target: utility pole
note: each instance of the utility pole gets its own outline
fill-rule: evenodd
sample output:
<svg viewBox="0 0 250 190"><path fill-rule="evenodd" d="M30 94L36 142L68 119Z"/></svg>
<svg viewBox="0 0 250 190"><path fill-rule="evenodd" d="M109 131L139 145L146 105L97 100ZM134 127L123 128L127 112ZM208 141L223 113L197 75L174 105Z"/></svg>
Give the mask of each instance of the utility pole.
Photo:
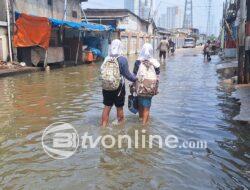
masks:
<svg viewBox="0 0 250 190"><path fill-rule="evenodd" d="M185 3L185 10L184 15L183 28L193 28L193 1L191 0L186 0Z"/></svg>
<svg viewBox="0 0 250 190"><path fill-rule="evenodd" d="M64 0L64 15L63 20L66 20L67 18L67 0Z"/></svg>
<svg viewBox="0 0 250 190"><path fill-rule="evenodd" d="M10 13L10 7L9 0L6 0L6 5L7 17L8 33L8 41L9 51L10 61L13 62L12 46L11 37L11 28Z"/></svg>
<svg viewBox="0 0 250 190"><path fill-rule="evenodd" d="M154 11L153 0L151 0L150 3L150 9L149 13L148 20L152 19L152 12Z"/></svg>
<svg viewBox="0 0 250 190"><path fill-rule="evenodd" d="M84 18L86 23L88 23L87 15L86 14L83 7L82 6L84 2L88 2L88 0L80 0L80 2L81 12Z"/></svg>
<svg viewBox="0 0 250 190"><path fill-rule="evenodd" d="M211 32L211 14L212 0L208 0L208 4L209 2L208 7L208 17L207 24L207 28L206 32L207 36L210 36Z"/></svg>

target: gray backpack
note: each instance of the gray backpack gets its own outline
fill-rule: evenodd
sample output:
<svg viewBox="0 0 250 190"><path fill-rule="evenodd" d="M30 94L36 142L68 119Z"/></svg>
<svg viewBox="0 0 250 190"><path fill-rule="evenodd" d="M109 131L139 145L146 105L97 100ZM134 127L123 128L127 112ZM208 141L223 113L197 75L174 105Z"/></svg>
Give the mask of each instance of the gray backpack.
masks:
<svg viewBox="0 0 250 190"><path fill-rule="evenodd" d="M120 85L121 80L120 67L119 69L118 57L113 57L115 58L109 57L107 57L103 63L101 67L101 71L102 87L105 90L110 91L114 91L118 89Z"/></svg>

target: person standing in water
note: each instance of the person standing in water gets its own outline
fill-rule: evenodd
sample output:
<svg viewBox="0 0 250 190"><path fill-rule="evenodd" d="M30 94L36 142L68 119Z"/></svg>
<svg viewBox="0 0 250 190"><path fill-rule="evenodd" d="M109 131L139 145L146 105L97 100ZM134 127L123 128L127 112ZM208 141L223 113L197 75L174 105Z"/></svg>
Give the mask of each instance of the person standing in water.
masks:
<svg viewBox="0 0 250 190"><path fill-rule="evenodd" d="M152 99L152 97L158 94L159 79L160 71L160 64L153 56L153 48L151 44L147 43L145 43L140 53L140 55L134 66L134 74L137 75L137 80L135 84L135 87L138 98L139 108L139 116L143 123L143 125L147 125L149 121L150 111Z"/></svg>
<svg viewBox="0 0 250 190"><path fill-rule="evenodd" d="M204 61L207 57L207 61L211 61L211 57L210 53L211 49L211 42L212 41L208 40L203 49L204 57Z"/></svg>
<svg viewBox="0 0 250 190"><path fill-rule="evenodd" d="M160 51L159 56L161 62L162 58L163 57L165 63L167 55L167 53L169 48L169 44L167 38L165 37L163 37L163 41L162 39L157 49L158 50Z"/></svg>
<svg viewBox="0 0 250 190"><path fill-rule="evenodd" d="M123 109L125 101L125 97L126 93L125 88L125 78L132 82L136 82L136 76L131 73L129 69L127 58L122 55L123 48L122 47L122 42L117 39L112 41L109 52L109 55L105 58L104 62L101 67L102 88L103 100L104 107L102 115L101 126L104 127L108 126L110 112L114 104L117 110L117 124L123 123L125 118Z"/></svg>

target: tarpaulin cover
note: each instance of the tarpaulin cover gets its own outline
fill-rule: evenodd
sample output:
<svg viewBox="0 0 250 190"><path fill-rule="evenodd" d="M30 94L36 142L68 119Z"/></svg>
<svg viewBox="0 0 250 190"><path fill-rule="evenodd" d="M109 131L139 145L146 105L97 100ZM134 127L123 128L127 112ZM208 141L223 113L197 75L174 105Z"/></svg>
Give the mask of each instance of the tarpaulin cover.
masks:
<svg viewBox="0 0 250 190"><path fill-rule="evenodd" d="M49 18L49 20L52 24L53 27L58 27L65 26L69 28L78 29L80 30L81 29L89 31L114 31L115 29L115 28L109 25L110 26L98 24L87 22L80 22L66 21L53 18ZM15 12L15 16L17 20L18 20L21 15L23 15L18 12ZM35 17L38 18L42 18L40 17Z"/></svg>
<svg viewBox="0 0 250 190"><path fill-rule="evenodd" d="M102 53L99 49L95 48L90 48L90 51L95 55L99 57L102 57Z"/></svg>
<svg viewBox="0 0 250 190"><path fill-rule="evenodd" d="M81 27L81 23L74 22L68 21L58 20L60 19L49 18L51 19L49 19L52 24L53 27L59 27L64 26L75 29L80 29Z"/></svg>
<svg viewBox="0 0 250 190"><path fill-rule="evenodd" d="M39 46L45 49L49 48L49 44L51 33L51 25L48 19L49 18L31 16L24 14L20 14L18 19L16 21L16 25L17 29L14 35L14 43L15 47L24 47Z"/></svg>
<svg viewBox="0 0 250 190"><path fill-rule="evenodd" d="M81 29L91 31L110 31L112 30L111 26L107 26L98 24L83 22L79 22L65 21L57 19L52 18L48 19L51 21L53 27L59 27L64 26L75 29Z"/></svg>
<svg viewBox="0 0 250 190"><path fill-rule="evenodd" d="M82 27L83 28L90 31L108 31L112 30L111 26L107 26L103 25L90 23L84 22L81 23Z"/></svg>

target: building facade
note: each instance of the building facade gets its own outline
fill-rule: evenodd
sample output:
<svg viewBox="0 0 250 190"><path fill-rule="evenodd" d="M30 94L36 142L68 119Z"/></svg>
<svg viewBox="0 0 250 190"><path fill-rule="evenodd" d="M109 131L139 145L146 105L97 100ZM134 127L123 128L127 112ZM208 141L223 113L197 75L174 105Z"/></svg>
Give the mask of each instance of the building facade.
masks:
<svg viewBox="0 0 250 190"><path fill-rule="evenodd" d="M159 17L158 22L158 26L162 28L165 28L165 30L167 26L166 19L166 14L161 14Z"/></svg>
<svg viewBox="0 0 250 190"><path fill-rule="evenodd" d="M146 20L148 20L153 17L152 16L154 11L154 0L125 0L124 3L124 8L129 10L142 18Z"/></svg>
<svg viewBox="0 0 250 190"><path fill-rule="evenodd" d="M24 13L35 16L47 17L48 18L64 19L64 0L38 0L40 1L34 0L25 0L19 1L21 0L15 0L14 3L14 10L20 13ZM67 4L66 15L66 19L64 20L75 21L81 21L81 17L82 17L81 13L81 9L80 5L81 1L79 0L68 0Z"/></svg>
<svg viewBox="0 0 250 190"><path fill-rule="evenodd" d="M140 12L139 9L140 11L140 0L124 0L124 8L129 10L135 14L139 16Z"/></svg>
<svg viewBox="0 0 250 190"><path fill-rule="evenodd" d="M178 7L167 7L166 14L166 29L171 29L176 28L177 24Z"/></svg>
<svg viewBox="0 0 250 190"><path fill-rule="evenodd" d="M5 1L0 1L0 61L7 61L8 55L8 45L7 40L8 42L7 36L8 38L7 32L7 28L6 7Z"/></svg>
<svg viewBox="0 0 250 190"><path fill-rule="evenodd" d="M142 18L147 20L151 18L154 11L154 1L152 0L141 0L140 3L139 8L140 6L140 11L139 16Z"/></svg>
<svg viewBox="0 0 250 190"><path fill-rule="evenodd" d="M86 9L85 12L89 21L101 24L110 25L122 31L116 38L120 38L123 44L125 54L133 54L137 53L142 47L145 42L149 42L155 47L156 40L157 36L155 34L156 30L156 26L153 21L149 22L141 18L137 15L130 11L126 9Z"/></svg>
<svg viewBox="0 0 250 190"><path fill-rule="evenodd" d="M15 16L14 12L23 13L30 15L42 17L53 18L61 20L64 19L70 21L80 22L82 17L81 12L81 5L80 7L81 0L67 0L66 14L64 12L65 7L64 5L65 1L63 0L22 0L23 1L17 0L10 0L9 3L10 3L9 8L12 14L10 16L11 34L12 37L14 33L13 29ZM6 15L7 10L6 9L5 1L1 0L0 3L0 60L6 61L9 55L8 48L8 41ZM15 60L17 57L17 53L16 49L13 49L13 53Z"/></svg>
<svg viewBox="0 0 250 190"><path fill-rule="evenodd" d="M166 7L166 8L163 14L161 14L158 21L158 25L161 27L168 29L181 28L182 26L182 13L179 7Z"/></svg>
<svg viewBox="0 0 250 190"><path fill-rule="evenodd" d="M183 24L184 14L183 10L179 7L177 7L176 22L175 28L182 28Z"/></svg>

